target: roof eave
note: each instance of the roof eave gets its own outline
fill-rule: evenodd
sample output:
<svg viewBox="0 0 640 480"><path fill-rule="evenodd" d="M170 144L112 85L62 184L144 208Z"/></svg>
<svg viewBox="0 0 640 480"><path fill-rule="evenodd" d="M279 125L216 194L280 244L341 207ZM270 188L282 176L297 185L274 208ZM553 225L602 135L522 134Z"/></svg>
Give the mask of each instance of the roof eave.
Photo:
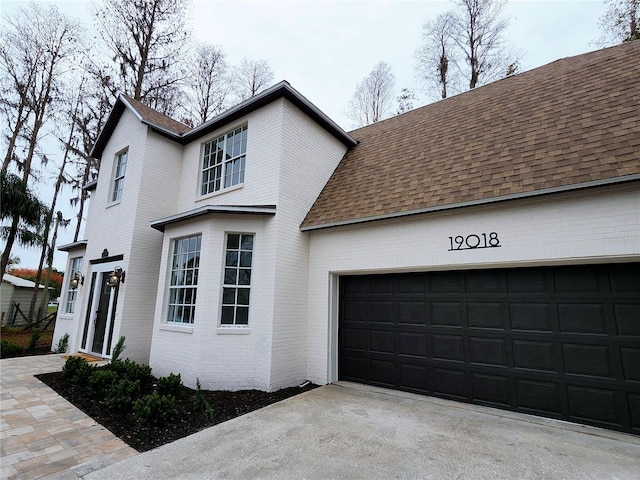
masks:
<svg viewBox="0 0 640 480"><path fill-rule="evenodd" d="M63 245L62 245L56 248L60 251L67 252L80 248L86 248L88 241L86 240L81 240L79 241L78 241Z"/></svg>
<svg viewBox="0 0 640 480"><path fill-rule="evenodd" d="M282 97L286 98L290 101L349 148L354 146L358 143L332 120L312 103L291 86L288 82L282 81L232 108L181 136L180 143L186 144L248 114Z"/></svg>
<svg viewBox="0 0 640 480"><path fill-rule="evenodd" d="M277 206L273 205L247 206L228 205L207 205L149 222L151 227L163 233L166 226L171 224L178 223L205 215L214 214L267 215L275 215Z"/></svg>
<svg viewBox="0 0 640 480"><path fill-rule="evenodd" d="M640 180L640 174L622 176L570 185L543 189L489 198L429 207L420 209L397 212L375 216L372 216L307 226L302 225L299 229L303 232L358 224L409 216L436 212L512 200L528 198L589 188L609 185Z"/></svg>

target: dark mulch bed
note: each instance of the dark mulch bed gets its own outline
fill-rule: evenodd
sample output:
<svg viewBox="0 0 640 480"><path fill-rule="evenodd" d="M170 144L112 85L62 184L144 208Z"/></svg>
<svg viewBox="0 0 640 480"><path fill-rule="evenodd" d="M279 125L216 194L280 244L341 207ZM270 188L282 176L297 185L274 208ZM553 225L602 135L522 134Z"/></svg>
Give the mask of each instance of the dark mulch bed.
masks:
<svg viewBox="0 0 640 480"><path fill-rule="evenodd" d="M196 412L193 407L196 391L185 387L180 398L176 402L175 416L165 425L148 427L139 425L130 415L119 412L111 412L103 403L87 396L84 388L79 388L63 380L61 372L37 375L39 379L139 452L146 451L189 435L208 427L218 424L304 392L314 389L317 385L309 383L302 387L292 387L269 393L256 390L249 390L233 392L225 391L211 391L201 390L201 393L213 408L214 415L211 420L205 412Z"/></svg>

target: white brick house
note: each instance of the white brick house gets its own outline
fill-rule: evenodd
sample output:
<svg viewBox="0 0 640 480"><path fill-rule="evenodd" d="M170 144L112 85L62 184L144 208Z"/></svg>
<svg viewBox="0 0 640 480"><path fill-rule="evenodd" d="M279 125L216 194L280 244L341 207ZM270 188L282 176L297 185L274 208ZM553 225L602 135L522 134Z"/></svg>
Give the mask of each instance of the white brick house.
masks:
<svg viewBox="0 0 640 480"><path fill-rule="evenodd" d="M71 349L108 357L114 341L124 334L129 358L150 364L157 375L179 372L188 386L200 381L204 389L277 389L310 380L319 384L348 380L640 433L640 241L640 71L632 59L640 56L640 41L555 62L346 134L285 81L192 130L126 97L120 98L92 153L102 161L93 189L85 241L61 248L69 252L64 298L54 340L69 332ZM117 266L126 272L125 281L112 288L104 283ZM76 269L85 284L69 288Z"/></svg>

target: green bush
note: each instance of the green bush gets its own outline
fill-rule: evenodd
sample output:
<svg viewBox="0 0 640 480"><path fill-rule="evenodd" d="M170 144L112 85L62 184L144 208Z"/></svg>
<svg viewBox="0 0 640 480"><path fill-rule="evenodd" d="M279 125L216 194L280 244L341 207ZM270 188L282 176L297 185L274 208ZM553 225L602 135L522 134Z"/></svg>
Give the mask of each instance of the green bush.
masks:
<svg viewBox="0 0 640 480"><path fill-rule="evenodd" d="M55 349L55 353L66 353L68 349L69 339L69 333L65 333L58 341L58 342Z"/></svg>
<svg viewBox="0 0 640 480"><path fill-rule="evenodd" d="M132 381L138 381L140 386L140 391L145 394L152 391L154 380L151 373L152 371L151 367L146 365L142 365L128 359L123 360L125 361L112 361L109 365L109 369L117 373L120 378Z"/></svg>
<svg viewBox="0 0 640 480"><path fill-rule="evenodd" d="M161 395L171 395L176 398L180 398L182 394L182 383L180 374L175 375L176 374L171 373L167 376L159 378L156 388L157 392Z"/></svg>
<svg viewBox="0 0 640 480"><path fill-rule="evenodd" d="M212 420L215 414L211 405L202 393L201 386L198 377L196 380L196 392L193 401L193 406L195 411L200 412L205 412L210 420Z"/></svg>
<svg viewBox="0 0 640 480"><path fill-rule="evenodd" d="M113 347L111 355L111 362L115 362L119 361L119 359L123 351L125 350L126 346L124 343L125 341L125 337L121 336L115 346Z"/></svg>
<svg viewBox="0 0 640 480"><path fill-rule="evenodd" d="M140 395L141 391L140 386L140 381L138 380L133 381L128 379L121 379L111 385L106 393L105 402L108 408L114 411L130 411L133 403Z"/></svg>
<svg viewBox="0 0 640 480"><path fill-rule="evenodd" d="M30 338L30 343L29 341L28 349L31 350L36 349L37 345L38 342L41 337L41 332L35 329Z"/></svg>
<svg viewBox="0 0 640 480"><path fill-rule="evenodd" d="M104 398L111 387L118 379L118 375L116 372L106 369L95 369L88 380L87 389L87 393L94 398Z"/></svg>
<svg viewBox="0 0 640 480"><path fill-rule="evenodd" d="M24 352L23 348L7 340L0 340L0 358L9 358L19 356Z"/></svg>
<svg viewBox="0 0 640 480"><path fill-rule="evenodd" d="M63 378L70 382L80 386L86 386L90 377L95 369L95 367L91 366L82 357L70 356L66 361L62 369Z"/></svg>
<svg viewBox="0 0 640 480"><path fill-rule="evenodd" d="M134 415L139 423L144 426L163 425L166 421L170 419L173 414L175 406L175 398L171 395L162 395L155 391L154 392L134 401L133 406Z"/></svg>

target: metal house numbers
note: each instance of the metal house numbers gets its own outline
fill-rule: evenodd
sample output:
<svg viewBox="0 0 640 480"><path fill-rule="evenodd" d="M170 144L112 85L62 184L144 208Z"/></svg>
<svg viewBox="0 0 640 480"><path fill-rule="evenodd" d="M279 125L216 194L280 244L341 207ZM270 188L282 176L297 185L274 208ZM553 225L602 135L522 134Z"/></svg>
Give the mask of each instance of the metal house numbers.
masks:
<svg viewBox="0 0 640 480"><path fill-rule="evenodd" d="M497 232L492 232L488 233L472 234L465 235L449 236L450 246L449 251L468 250L472 249L493 248L501 247L499 238Z"/></svg>

